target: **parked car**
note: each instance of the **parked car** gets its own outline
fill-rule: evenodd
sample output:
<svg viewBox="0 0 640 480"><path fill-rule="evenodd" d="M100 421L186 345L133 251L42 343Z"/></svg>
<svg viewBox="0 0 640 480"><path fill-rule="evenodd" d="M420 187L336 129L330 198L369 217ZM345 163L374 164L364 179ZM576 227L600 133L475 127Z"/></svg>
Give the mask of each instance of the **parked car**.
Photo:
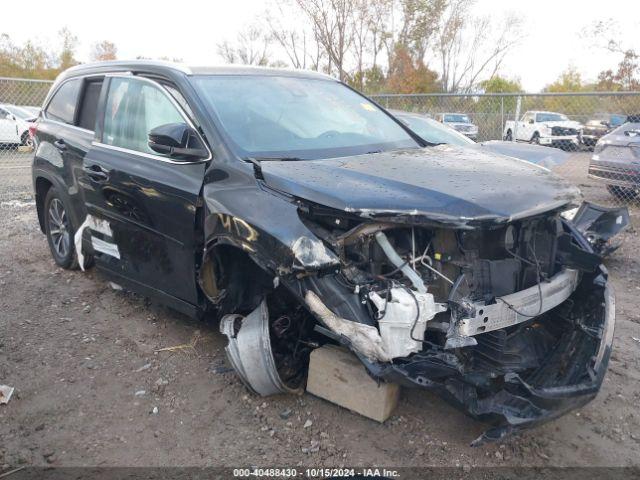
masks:
<svg viewBox="0 0 640 480"><path fill-rule="evenodd" d="M589 147L594 147L598 140L602 137L627 121L627 115L621 114L599 114L586 122L584 126L582 136L581 138L583 143Z"/></svg>
<svg viewBox="0 0 640 480"><path fill-rule="evenodd" d="M560 150L542 146L525 144L506 141L488 141L477 143L455 130L422 114L394 110L390 112L403 122L424 140L433 144L447 144L487 151L528 161L546 168L551 168L563 164L569 156Z"/></svg>
<svg viewBox="0 0 640 480"><path fill-rule="evenodd" d="M610 193L617 197L629 200L637 197L640 192L640 116L632 119L636 123L625 123L600 139L595 146L589 167L589 176L605 183Z"/></svg>
<svg viewBox="0 0 640 480"><path fill-rule="evenodd" d="M13 105L5 104L0 104L0 148L4 145L14 145L33 146L33 141L29 133L30 122L23 117L28 113ZM31 114L26 116L32 118Z"/></svg>
<svg viewBox="0 0 640 480"><path fill-rule="evenodd" d="M442 113L437 116L438 121L458 131L464 135L474 140L477 139L478 131L478 127L474 124L472 122L468 115L460 113Z"/></svg>
<svg viewBox="0 0 640 480"><path fill-rule="evenodd" d="M563 114L554 112L542 111L527 111L522 117L520 121L507 121L503 133L503 139L509 141L515 140L528 142L547 146L558 147L569 150L576 150L579 148L581 132L583 127L579 122L571 121Z"/></svg>
<svg viewBox="0 0 640 480"><path fill-rule="evenodd" d="M37 125L33 178L38 218L55 263L66 269L94 264L107 279L197 318L219 319L231 364L249 388L262 395L303 390L310 350L326 343L342 344L354 352L373 378L434 391L475 417L495 423L477 442L494 440L555 418L591 400L601 387L611 353L615 315L613 291L608 287L607 272L584 233L560 214L578 202L578 190L546 169L510 157L447 145L432 146L375 103L336 80L321 73L242 67L194 68L164 63L137 61L81 65L62 73L50 91Z"/></svg>

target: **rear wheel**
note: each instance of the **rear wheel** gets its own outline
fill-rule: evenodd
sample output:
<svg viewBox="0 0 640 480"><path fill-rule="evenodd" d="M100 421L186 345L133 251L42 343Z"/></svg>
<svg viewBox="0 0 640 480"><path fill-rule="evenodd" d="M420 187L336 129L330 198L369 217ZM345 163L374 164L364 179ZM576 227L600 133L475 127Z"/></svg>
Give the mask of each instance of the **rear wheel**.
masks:
<svg viewBox="0 0 640 480"><path fill-rule="evenodd" d="M508 130L504 138L505 141L512 141L513 137L512 136L512 131L510 130Z"/></svg>
<svg viewBox="0 0 640 480"><path fill-rule="evenodd" d="M66 269L72 269L77 268L78 264L74 244L74 229L69 214L69 210L56 189L52 186L47 193L44 204L44 217L45 231L52 256L57 265Z"/></svg>

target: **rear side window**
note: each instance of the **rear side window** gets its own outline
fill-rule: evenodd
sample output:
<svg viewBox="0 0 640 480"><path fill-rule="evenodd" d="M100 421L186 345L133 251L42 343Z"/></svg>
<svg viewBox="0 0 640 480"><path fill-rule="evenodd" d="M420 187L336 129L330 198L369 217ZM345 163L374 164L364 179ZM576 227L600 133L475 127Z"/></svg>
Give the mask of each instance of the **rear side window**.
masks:
<svg viewBox="0 0 640 480"><path fill-rule="evenodd" d="M78 122L78 126L87 130L94 131L95 127L97 108L103 82L104 81L101 80L97 81L88 81L85 86L84 92L81 104L79 108Z"/></svg>
<svg viewBox="0 0 640 480"><path fill-rule="evenodd" d="M75 113L75 109L81 84L81 79L76 79L65 82L57 91L50 102L46 110L47 116L56 120L66 123L73 124Z"/></svg>

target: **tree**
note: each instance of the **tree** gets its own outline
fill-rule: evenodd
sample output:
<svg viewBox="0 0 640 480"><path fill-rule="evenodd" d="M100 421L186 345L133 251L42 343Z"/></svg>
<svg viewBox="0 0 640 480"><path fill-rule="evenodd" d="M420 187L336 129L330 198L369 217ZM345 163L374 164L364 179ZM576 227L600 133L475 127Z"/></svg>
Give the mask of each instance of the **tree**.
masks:
<svg viewBox="0 0 640 480"><path fill-rule="evenodd" d="M435 49L439 64L443 88L446 92L471 92L477 85L482 77L488 74L489 78L496 74L507 54L521 40L521 19L509 14L497 26L490 17L472 17L470 10L474 0L450 0L437 35Z"/></svg>
<svg viewBox="0 0 640 480"><path fill-rule="evenodd" d="M490 79L480 82L479 86L483 93L518 93L523 91L522 87L519 80L510 80L495 74Z"/></svg>
<svg viewBox="0 0 640 480"><path fill-rule="evenodd" d="M225 62L230 64L239 63L247 65L252 65L265 66L269 64L269 56L268 51L270 40L270 36L265 34L258 26L254 25L244 31L239 33L235 43L231 43L227 40L217 45L218 54L222 57Z"/></svg>
<svg viewBox="0 0 640 480"><path fill-rule="evenodd" d="M117 60L117 48L115 44L107 40L103 40L93 44L92 51L90 56L92 61L98 61Z"/></svg>
<svg viewBox="0 0 640 480"><path fill-rule="evenodd" d="M328 62L325 68L329 74L336 68L340 80L347 80L346 60L348 52L353 42L353 21L354 3L350 0L296 0L298 7L308 17L312 24L316 40L321 46L326 54Z"/></svg>
<svg viewBox="0 0 640 480"><path fill-rule="evenodd" d="M389 70L386 85L387 90L397 93L427 93L440 91L440 86L437 73L429 69L421 62L415 62L410 53L409 48L402 44L397 44L393 56L392 64L389 66Z"/></svg>
<svg viewBox="0 0 640 480"><path fill-rule="evenodd" d="M60 70L64 70L80 63L75 58L75 51L77 47L78 40L76 36L72 34L67 27L63 27L58 33L62 43L61 50L58 56L58 61Z"/></svg>
<svg viewBox="0 0 640 480"><path fill-rule="evenodd" d="M581 75L575 67L571 66L561 73L557 80L543 88L543 92L557 93L578 92L584 89Z"/></svg>

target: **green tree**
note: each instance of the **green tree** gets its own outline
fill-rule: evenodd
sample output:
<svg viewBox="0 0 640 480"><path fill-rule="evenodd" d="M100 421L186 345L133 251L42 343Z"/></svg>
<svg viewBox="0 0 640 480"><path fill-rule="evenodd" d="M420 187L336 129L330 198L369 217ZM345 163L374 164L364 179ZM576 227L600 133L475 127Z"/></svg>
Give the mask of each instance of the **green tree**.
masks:
<svg viewBox="0 0 640 480"><path fill-rule="evenodd" d="M75 57L76 50L78 42L78 38L74 35L71 32L66 26L59 31L59 35L62 45L58 57L59 68L61 71L76 65L79 63Z"/></svg>
<svg viewBox="0 0 640 480"><path fill-rule="evenodd" d="M523 91L522 87L519 80L511 80L497 75L495 75L487 80L480 82L479 86L481 91L484 93L518 93Z"/></svg>

